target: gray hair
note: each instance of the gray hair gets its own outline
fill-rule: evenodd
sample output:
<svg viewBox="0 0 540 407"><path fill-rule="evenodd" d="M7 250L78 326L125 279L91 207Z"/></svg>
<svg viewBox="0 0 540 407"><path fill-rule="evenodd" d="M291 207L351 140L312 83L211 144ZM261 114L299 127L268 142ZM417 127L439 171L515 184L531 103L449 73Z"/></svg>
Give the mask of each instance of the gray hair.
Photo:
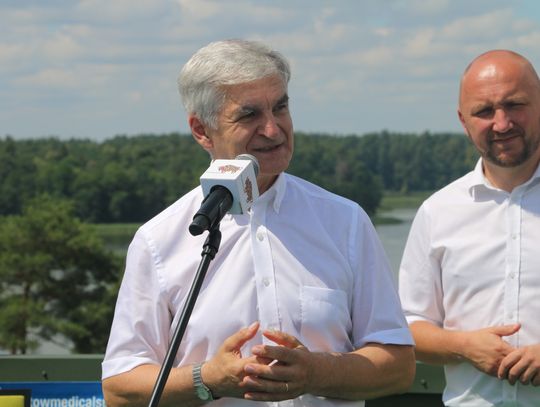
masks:
<svg viewBox="0 0 540 407"><path fill-rule="evenodd" d="M240 40L225 40L211 43L197 51L183 67L178 78L178 84L183 104L188 114L195 114L203 123L216 130L218 117L226 96L223 86L241 84L257 80L272 75L278 75L282 78L285 85L290 81L290 67L288 61L278 52L259 42Z"/></svg>

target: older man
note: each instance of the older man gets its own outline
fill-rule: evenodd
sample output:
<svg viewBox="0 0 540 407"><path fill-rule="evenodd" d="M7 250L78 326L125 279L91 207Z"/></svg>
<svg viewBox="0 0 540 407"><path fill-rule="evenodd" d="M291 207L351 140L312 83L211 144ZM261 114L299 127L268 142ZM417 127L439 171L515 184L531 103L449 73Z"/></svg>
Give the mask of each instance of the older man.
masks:
<svg viewBox="0 0 540 407"><path fill-rule="evenodd" d="M250 153L258 159L260 167L257 183L261 194L248 214L225 216L221 222L222 241L221 248L210 268L188 325L162 399L165 405L195 406L208 402L221 406L362 406L364 399L406 390L414 375L413 341L402 313L385 255L368 217L358 205L285 173L293 152L293 130L287 88L290 74L288 62L278 53L259 43L233 40L213 43L199 50L185 65L178 80L193 137L214 158L233 158L242 153ZM188 235L188 227L203 198L201 188L196 188L140 228L130 246L103 369L103 388L108 405L143 405L147 402L171 337L172 330L196 270L204 237Z"/></svg>
<svg viewBox="0 0 540 407"><path fill-rule="evenodd" d="M416 356L427 363L444 364L447 383L443 398L447 406L539 406L540 400L540 330L538 316L540 312L540 257L538 253L540 246L540 81L532 65L522 56L507 50L495 50L480 55L468 67L462 77L459 101L459 117L467 134L481 155L474 170L436 193L422 204L413 223L400 268L400 293L404 309L417 345Z"/></svg>

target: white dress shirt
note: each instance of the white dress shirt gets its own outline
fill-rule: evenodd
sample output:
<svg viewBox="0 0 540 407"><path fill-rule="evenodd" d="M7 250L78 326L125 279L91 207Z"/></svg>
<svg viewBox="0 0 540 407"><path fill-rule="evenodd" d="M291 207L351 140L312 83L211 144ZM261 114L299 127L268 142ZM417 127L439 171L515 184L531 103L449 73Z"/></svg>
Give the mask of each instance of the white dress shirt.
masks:
<svg viewBox="0 0 540 407"><path fill-rule="evenodd" d="M473 171L444 188L426 200L420 208L413 222L399 272L399 292L408 322L427 321L449 330L474 330L486 327L518 323L523 324L519 332L503 339L516 347L540 343L540 210L540 166L529 181L509 193L491 186L483 174L480 160ZM442 398L448 406L540 406L540 388L518 383L514 386L480 372L468 363L444 366L447 384Z"/></svg>
<svg viewBox="0 0 540 407"><path fill-rule="evenodd" d="M365 212L356 204L291 175L281 174L275 184L255 202L249 214L225 216L221 223L222 240L220 250L210 266L175 360L175 367L211 359L227 336L259 320L262 329L277 329L295 336L312 351L350 352L370 342L411 345L413 341L402 312L385 253ZM125 273L118 297L113 325L103 365L103 378L119 374L142 364L161 364L201 258L201 249L207 233L193 238L188 232L188 227L202 200L201 188L196 188L140 228L129 247ZM363 406L363 402L336 400L304 395L296 399L275 403L265 403L229 398L223 398L213 403L217 406ZM259 333L242 350L243 356L249 356L252 345L270 342Z"/></svg>

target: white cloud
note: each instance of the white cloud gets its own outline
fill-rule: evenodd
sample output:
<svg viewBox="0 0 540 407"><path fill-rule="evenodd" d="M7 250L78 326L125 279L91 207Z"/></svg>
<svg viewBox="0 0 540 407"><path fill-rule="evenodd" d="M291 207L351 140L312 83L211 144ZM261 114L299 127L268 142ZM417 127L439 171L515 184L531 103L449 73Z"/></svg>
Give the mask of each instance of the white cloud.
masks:
<svg viewBox="0 0 540 407"><path fill-rule="evenodd" d="M181 8L182 14L187 18L193 19L197 21L208 19L216 16L223 11L223 4L215 1L209 0L177 0L177 1Z"/></svg>
<svg viewBox="0 0 540 407"><path fill-rule="evenodd" d="M522 48L528 48L535 49L539 47L540 41L540 27L536 27L536 31L532 31L522 35L517 36L513 41L516 46Z"/></svg>
<svg viewBox="0 0 540 407"><path fill-rule="evenodd" d="M503 34L512 34L510 21L512 21L514 17L511 9L507 8L505 9L497 10L481 15L463 17L455 20L446 25L442 30L442 35L446 38L457 40L469 40L474 39L474 41L489 39L493 39Z"/></svg>
<svg viewBox="0 0 540 407"><path fill-rule="evenodd" d="M162 15L169 10L170 1L140 0L80 0L75 3L74 11L76 17L84 21L93 21L97 23L117 23L128 22L133 23L137 21L145 20Z"/></svg>
<svg viewBox="0 0 540 407"><path fill-rule="evenodd" d="M380 27L373 30L373 31L376 36L383 37L388 37L392 35L394 31L390 28L386 27Z"/></svg>
<svg viewBox="0 0 540 407"><path fill-rule="evenodd" d="M423 28L419 31L413 33L411 38L407 38L405 41L405 50L404 54L409 55L414 57L418 57L429 56L430 53L433 52L436 46L434 43L435 29L431 28Z"/></svg>
<svg viewBox="0 0 540 407"><path fill-rule="evenodd" d="M448 10L450 4L450 0L401 0L396 3L396 8L401 11L407 11L411 14L426 16L436 14L440 14Z"/></svg>
<svg viewBox="0 0 540 407"><path fill-rule="evenodd" d="M72 71L68 71L60 69L44 69L34 74L19 78L14 82L24 88L29 87L36 89L37 88L72 89L76 88L79 83L79 80L76 74Z"/></svg>
<svg viewBox="0 0 540 407"><path fill-rule="evenodd" d="M275 47L290 59L293 69L291 88L295 128L338 133L375 131L383 128L407 131L426 128L435 131L460 129L453 112L459 77L466 64L477 54L491 48L501 47L515 49L540 64L537 45L540 41L540 8L531 2L526 10L503 0L345 0L338 2L323 0L47 0L0 2L0 121L4 134L79 134L88 136L95 132L109 137L117 133L186 130L176 90L176 76L181 66L197 48L217 39L238 37L261 40ZM58 120L58 112L63 110L78 120ZM24 112L30 112L36 120L28 121Z"/></svg>
<svg viewBox="0 0 540 407"><path fill-rule="evenodd" d="M18 44L0 43L0 72L7 67L6 66L16 62L25 57L28 53L26 48Z"/></svg>
<svg viewBox="0 0 540 407"><path fill-rule="evenodd" d="M59 32L54 35L43 43L40 48L43 53L53 64L58 61L63 61L69 60L81 55L82 51L82 48L75 37L67 33L63 33Z"/></svg>

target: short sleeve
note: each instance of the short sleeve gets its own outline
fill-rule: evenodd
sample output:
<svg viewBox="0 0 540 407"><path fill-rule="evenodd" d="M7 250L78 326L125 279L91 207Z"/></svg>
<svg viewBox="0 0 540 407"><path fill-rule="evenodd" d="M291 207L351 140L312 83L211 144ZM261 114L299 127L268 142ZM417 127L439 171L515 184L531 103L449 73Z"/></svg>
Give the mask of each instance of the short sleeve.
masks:
<svg viewBox="0 0 540 407"><path fill-rule="evenodd" d="M370 342L385 344L410 345L414 344L413 340L402 311L394 280L391 273L391 269L384 249L368 216L360 209L356 226L352 232L351 240L353 244L351 254L351 261L354 272L355 271L352 313L353 323L353 346L359 348Z"/></svg>
<svg viewBox="0 0 540 407"><path fill-rule="evenodd" d="M436 250L432 243L432 231L428 209L425 202L419 209L412 224L399 270L399 292L404 312L408 323L421 320L442 326L444 315L440 264L435 255Z"/></svg>
<svg viewBox="0 0 540 407"><path fill-rule="evenodd" d="M159 364L165 357L168 344L163 342L169 335L171 320L170 313L160 287L157 256L150 243L139 229L129 247L126 259L126 267L117 300L111 332L104 360L102 364L102 379L128 371L142 364Z"/></svg>

